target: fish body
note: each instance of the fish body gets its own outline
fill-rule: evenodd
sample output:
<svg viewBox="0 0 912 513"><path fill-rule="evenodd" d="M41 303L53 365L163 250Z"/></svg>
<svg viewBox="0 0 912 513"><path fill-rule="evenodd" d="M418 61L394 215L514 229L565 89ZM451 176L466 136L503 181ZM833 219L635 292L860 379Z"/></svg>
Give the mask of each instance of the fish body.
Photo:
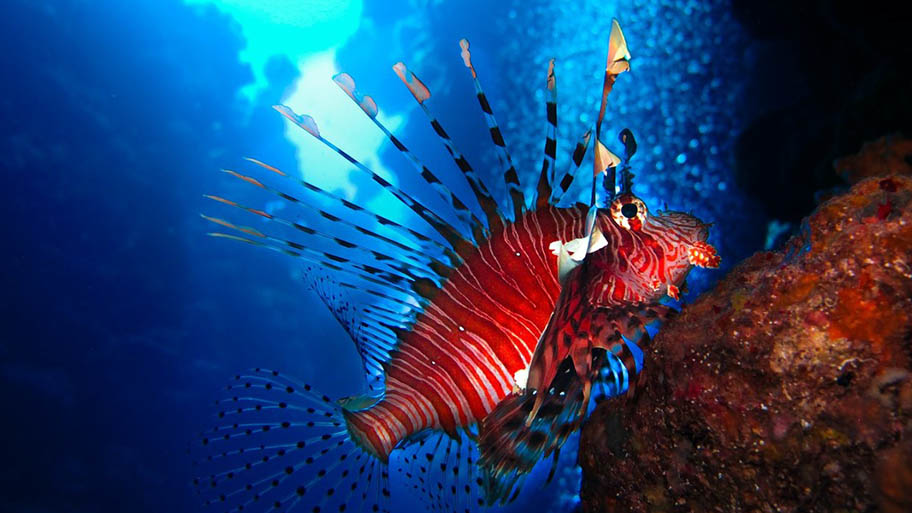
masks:
<svg viewBox="0 0 912 513"><path fill-rule="evenodd" d="M637 374L638 370L629 344L634 341L641 350L649 341L645 326L674 312L658 301L670 292L675 295L693 265L718 266L719 258L705 241L708 235L707 226L688 214L672 211L650 217L643 202L629 193L616 198L609 208L598 211L585 261L567 273L553 313L538 342L528 370L526 384L501 401L496 409L483 420L480 440L486 497L489 504L507 500L515 485L541 459L551 454L557 455L562 444L583 419L593 385L601 381L605 369L619 369L626 379ZM628 204L638 208L629 218L620 212ZM628 392L632 393L633 383L627 383Z"/></svg>
<svg viewBox="0 0 912 513"><path fill-rule="evenodd" d="M607 97L619 74L629 70L629 53L617 22L612 25L601 109L595 132L594 177L603 176L605 207L592 204L559 205L587 151L592 132L582 136L563 176L555 170L556 90L553 61L549 64L545 154L532 199L527 199L472 63L467 40L460 41L462 60L471 73L480 105L500 160L510 204L503 210L427 106L431 92L402 62L393 67L415 98L468 183L483 214L484 222L377 120L377 101L359 92L350 74L336 75L335 82L389 138L433 190L450 205L463 226L451 225L421 202L374 173L322 135L314 119L277 105L279 113L360 169L419 216L446 244L261 162L247 159L273 179L295 182L308 194L332 199L344 213L332 212L267 180L232 171L226 172L291 204L313 209L324 219L355 231L359 241L279 217L283 209L257 209L214 195L209 198L288 228L298 235L332 241L334 249L293 240L212 216L202 217L232 231L211 234L279 251L336 274L333 279L313 278L310 284L350 335L362 357L373 393L335 400L276 370L256 369L237 376L218 405L219 424L201 434L202 457L198 459L196 484L206 503L224 510L381 510L389 494L387 482L391 454L401 450L406 474L434 510L471 509L477 504L503 503L516 496L524 476L544 457L558 454L562 445L583 419L592 388L610 379L627 383L638 372L630 346L649 342L644 327L673 313L658 301L667 295L675 297L692 266L715 267L720 261L707 241L708 226L690 215L677 212L651 213L633 193L629 161L637 147L630 130L621 132L625 158L614 156L599 138ZM339 291L352 288L375 299L370 305L350 306ZM621 176L620 194L615 189L615 173Z"/></svg>
<svg viewBox="0 0 912 513"><path fill-rule="evenodd" d="M467 428L485 417L516 386L513 375L529 366L536 344L554 309L560 290L554 259L547 244L554 239L570 239L583 230L586 209L549 207L528 211L517 221L494 233L458 266L408 331L403 332L386 368L385 398L370 409L350 413L347 417L357 431L359 440L380 458L385 459L400 441L424 429L440 429L455 437L457 430Z"/></svg>

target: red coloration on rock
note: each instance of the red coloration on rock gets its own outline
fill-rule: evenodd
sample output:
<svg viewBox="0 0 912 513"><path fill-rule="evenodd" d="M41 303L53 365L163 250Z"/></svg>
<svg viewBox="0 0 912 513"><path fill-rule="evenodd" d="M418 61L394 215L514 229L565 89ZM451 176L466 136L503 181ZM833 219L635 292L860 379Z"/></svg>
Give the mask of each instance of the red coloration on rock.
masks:
<svg viewBox="0 0 912 513"><path fill-rule="evenodd" d="M580 460L584 473L581 495L584 512L631 512L750 511L767 512L912 511L912 178L896 175L860 181L846 194L832 198L807 219L809 240L795 238L783 251L758 253L740 264L716 288L700 297L664 326L645 355L646 382L631 402L607 401L598 407L582 431Z"/></svg>

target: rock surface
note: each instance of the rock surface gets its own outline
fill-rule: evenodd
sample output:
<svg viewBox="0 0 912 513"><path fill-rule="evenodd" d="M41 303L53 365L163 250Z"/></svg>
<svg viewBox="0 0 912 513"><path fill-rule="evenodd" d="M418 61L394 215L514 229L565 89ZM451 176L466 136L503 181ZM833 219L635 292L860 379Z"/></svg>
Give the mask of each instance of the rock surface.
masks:
<svg viewBox="0 0 912 513"><path fill-rule="evenodd" d="M794 237L783 251L757 253L739 265L713 289L685 307L680 316L665 325L646 354L645 384L629 402L607 401L598 407L581 433L580 463L584 472L581 499L586 512L631 511L880 511L892 513L912 511L912 178L897 175L862 179L847 193L824 202L806 221L802 237Z"/></svg>

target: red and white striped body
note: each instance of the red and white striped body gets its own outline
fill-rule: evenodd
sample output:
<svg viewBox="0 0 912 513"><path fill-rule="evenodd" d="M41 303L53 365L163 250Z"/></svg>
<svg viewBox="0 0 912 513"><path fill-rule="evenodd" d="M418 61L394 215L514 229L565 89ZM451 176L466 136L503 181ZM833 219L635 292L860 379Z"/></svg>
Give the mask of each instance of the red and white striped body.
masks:
<svg viewBox="0 0 912 513"><path fill-rule="evenodd" d="M283 105L274 106L284 117L359 170L422 219L439 236L435 238L255 159L247 159L270 177L262 180L236 171L225 171L290 205L305 207L340 230L328 231L220 196L207 195L218 203L270 222L260 230L208 215L202 217L230 231L210 235L273 250L333 273L332 281L338 288L365 294L374 302L354 309L314 278L313 289L351 337L361 356L371 389L382 382L383 398L372 404L374 393L336 402L274 369L235 375L228 398L219 401L218 425L200 434L202 453L195 482L206 503L236 512L258 505L289 511L304 503L317 512L331 505L342 511L359 504L378 512L389 493L387 464L391 451L402 446L404 461L413 461L425 438L406 443L415 434L434 431L452 436L443 449L424 449L428 463L438 457L441 472L450 461L450 443L460 444L468 430L474 447L454 455L453 479L467 478L478 469L482 477L461 487L470 501L476 483L483 483L483 503L504 502L518 493L518 482L543 458L555 454L582 422L592 387L603 371L625 380L639 371L626 341L636 345L649 338L643 327L671 311L659 302L666 294L674 298L692 266L717 267L720 259L706 242L707 225L685 213L669 212L652 215L633 193L629 162L637 147L631 131L623 129L624 160L610 153L600 137L607 96L631 58L619 25L613 20L600 109L595 127L579 139L565 172L556 172L557 95L553 60L548 64L544 158L533 196L529 201L471 61L468 40L460 41L462 60L470 72L499 162L510 205L503 209L428 107L431 91L401 62L392 67L414 97L465 180L483 214L484 221L377 119L377 101L359 91L352 76L341 72L333 81L357 104L461 222L453 225L422 201L381 176L323 136L313 118ZM592 210L587 206L558 207L574 180L594 137L594 176L604 178L608 209ZM418 485L439 506L451 501L428 484L430 467L419 466ZM296 184L301 192L291 194L270 180ZM313 201L318 196L335 207Z"/></svg>
<svg viewBox="0 0 912 513"><path fill-rule="evenodd" d="M399 345L386 368L386 388L384 398L369 409L347 413L348 426L357 440L384 461L400 441L426 429L440 429L452 434L485 418L500 402L518 387L514 380L515 373L529 368L535 348L551 317L561 291L555 258L548 246L555 240L569 241L584 232L586 211L580 207L558 208L550 205L527 213L517 222L506 225L505 231L495 234L457 269L408 332L401 332ZM675 290L693 264L689 260L690 250L706 240L706 226L694 217L676 212L650 217L634 230L617 225L604 210L597 219L608 245L591 255L596 276L587 288L593 295L585 301L594 306L628 305L655 301L671 289Z"/></svg>
<svg viewBox="0 0 912 513"><path fill-rule="evenodd" d="M384 460L399 441L425 429L441 429L451 434L482 419L514 389L514 374L528 367L537 342L553 311L560 291L554 256L547 247L551 241L573 239L582 232L586 213L584 209L547 207L528 213L517 222L507 225L504 231L495 234L456 270L408 332L404 332L386 370L386 389L384 398L370 409L347 414L350 428L367 448Z"/></svg>

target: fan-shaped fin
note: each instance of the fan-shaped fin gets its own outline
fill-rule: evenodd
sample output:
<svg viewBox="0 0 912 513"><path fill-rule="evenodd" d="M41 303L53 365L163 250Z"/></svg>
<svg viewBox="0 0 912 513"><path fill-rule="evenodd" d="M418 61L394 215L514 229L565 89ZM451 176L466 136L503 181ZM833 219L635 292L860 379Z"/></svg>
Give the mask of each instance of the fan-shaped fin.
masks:
<svg viewBox="0 0 912 513"><path fill-rule="evenodd" d="M190 449L194 457L194 484L203 501L211 510L235 512L297 511L308 512L331 511L386 511L389 492L386 466L371 456L353 442L346 427L341 408L327 397L314 392L309 386L270 370L256 369L246 374L236 376L232 384L226 387L227 398L215 402L218 410L216 426L200 434L199 441Z"/></svg>
<svg viewBox="0 0 912 513"><path fill-rule="evenodd" d="M389 359L390 352L394 349L396 341L394 336L390 338L379 336L374 325L376 322L367 317L363 309L352 304L348 296L340 285L328 277L318 268L311 268L305 271L305 280L308 286L320 299L351 338L362 360L362 365L368 385L373 391L382 385L383 371L383 366Z"/></svg>
<svg viewBox="0 0 912 513"><path fill-rule="evenodd" d="M478 457L477 446L470 431L461 431L456 439L442 433L420 434L403 447L396 468L405 478L407 486L422 499L429 511L444 513L468 513L476 511L484 504L482 497L482 483L476 464Z"/></svg>

